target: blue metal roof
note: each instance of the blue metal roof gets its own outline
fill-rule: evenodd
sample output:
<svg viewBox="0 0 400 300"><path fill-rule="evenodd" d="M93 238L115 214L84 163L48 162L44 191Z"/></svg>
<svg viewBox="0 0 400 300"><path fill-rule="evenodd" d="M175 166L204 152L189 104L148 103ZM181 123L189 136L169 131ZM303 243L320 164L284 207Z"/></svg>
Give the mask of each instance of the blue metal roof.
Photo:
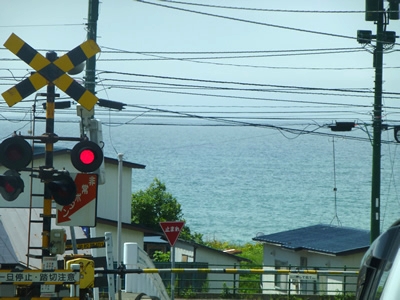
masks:
<svg viewBox="0 0 400 300"><path fill-rule="evenodd" d="M370 235L369 231L345 227L341 227L329 225L320 224L307 227L295 229L267 235L257 236L252 240L278 245L283 248L295 250L293 251L307 250L331 254L338 255L348 254L354 252L358 252L365 251L370 246Z"/></svg>
<svg viewBox="0 0 400 300"><path fill-rule="evenodd" d="M150 243L165 244L169 244L169 242L164 239L160 236L144 236L144 243Z"/></svg>

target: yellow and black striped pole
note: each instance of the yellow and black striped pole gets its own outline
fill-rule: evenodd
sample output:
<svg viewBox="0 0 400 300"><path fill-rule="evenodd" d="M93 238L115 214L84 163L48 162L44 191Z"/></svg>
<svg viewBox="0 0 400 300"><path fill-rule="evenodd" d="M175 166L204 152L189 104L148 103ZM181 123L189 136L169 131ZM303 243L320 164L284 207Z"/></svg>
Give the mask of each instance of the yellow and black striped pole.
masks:
<svg viewBox="0 0 400 300"><path fill-rule="evenodd" d="M46 133L47 137L45 147L45 168L49 169L53 168L53 157L54 135L54 125L55 103L55 87L53 83L49 82L47 86L46 114ZM42 247L42 256L45 257L50 255L49 244L50 233L51 229L52 199L51 193L48 187L48 183L45 181L44 188L43 215ZM51 63L57 59L57 54L53 52L46 53L46 57Z"/></svg>

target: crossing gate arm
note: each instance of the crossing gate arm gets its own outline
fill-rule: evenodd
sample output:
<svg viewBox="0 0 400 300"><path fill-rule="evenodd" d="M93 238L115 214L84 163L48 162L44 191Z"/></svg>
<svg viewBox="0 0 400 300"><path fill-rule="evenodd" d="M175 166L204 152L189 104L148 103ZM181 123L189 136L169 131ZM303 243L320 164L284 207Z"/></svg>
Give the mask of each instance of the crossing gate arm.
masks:
<svg viewBox="0 0 400 300"><path fill-rule="evenodd" d="M121 275L133 273L139 274L146 273L214 273L237 274L276 274L283 275L298 274L317 275L344 276L353 276L358 275L358 271L348 271L326 270L291 270L279 269L275 270L267 269L245 269L223 268L217 268L213 269L209 268L191 268L193 269L185 268L171 268L157 269L153 268L145 269L130 269L118 268L120 269L106 270L95 270L95 273L100 274L117 274Z"/></svg>

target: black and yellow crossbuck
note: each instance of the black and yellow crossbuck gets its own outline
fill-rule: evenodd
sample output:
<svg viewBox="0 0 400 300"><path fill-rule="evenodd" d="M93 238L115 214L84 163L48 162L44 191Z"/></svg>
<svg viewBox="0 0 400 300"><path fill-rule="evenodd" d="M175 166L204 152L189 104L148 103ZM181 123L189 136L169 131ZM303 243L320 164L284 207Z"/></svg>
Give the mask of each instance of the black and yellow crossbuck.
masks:
<svg viewBox="0 0 400 300"><path fill-rule="evenodd" d="M92 109L99 99L96 96L78 83L66 73L100 51L99 47L93 40L89 40L60 57L53 62L50 61L26 43L15 34L11 34L4 46L21 59L37 71L30 76L3 93L2 95L6 102L10 107L19 102L26 97L43 87L49 83L53 83L55 85L88 110Z"/></svg>

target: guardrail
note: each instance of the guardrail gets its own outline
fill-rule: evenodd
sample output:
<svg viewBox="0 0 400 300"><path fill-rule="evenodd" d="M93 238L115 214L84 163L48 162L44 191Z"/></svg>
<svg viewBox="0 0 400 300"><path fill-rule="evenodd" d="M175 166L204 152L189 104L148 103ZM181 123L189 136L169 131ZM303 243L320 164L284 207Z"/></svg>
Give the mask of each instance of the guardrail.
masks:
<svg viewBox="0 0 400 300"><path fill-rule="evenodd" d="M95 272L100 273L106 273L117 274L122 276L126 274L152 274L157 273L161 275L176 274L175 293L179 296L193 296L201 294L214 294L224 298L237 295L248 294L306 295L347 295L355 293L358 270L332 269L328 270L318 269L299 269L295 268L281 269L276 269L273 267L266 267L262 268L245 269L233 268L169 268L127 269L121 268L114 270L100 270ZM199 274L220 274L231 275L211 280L207 277L200 278ZM170 276L164 276L163 281L168 290L170 290Z"/></svg>

